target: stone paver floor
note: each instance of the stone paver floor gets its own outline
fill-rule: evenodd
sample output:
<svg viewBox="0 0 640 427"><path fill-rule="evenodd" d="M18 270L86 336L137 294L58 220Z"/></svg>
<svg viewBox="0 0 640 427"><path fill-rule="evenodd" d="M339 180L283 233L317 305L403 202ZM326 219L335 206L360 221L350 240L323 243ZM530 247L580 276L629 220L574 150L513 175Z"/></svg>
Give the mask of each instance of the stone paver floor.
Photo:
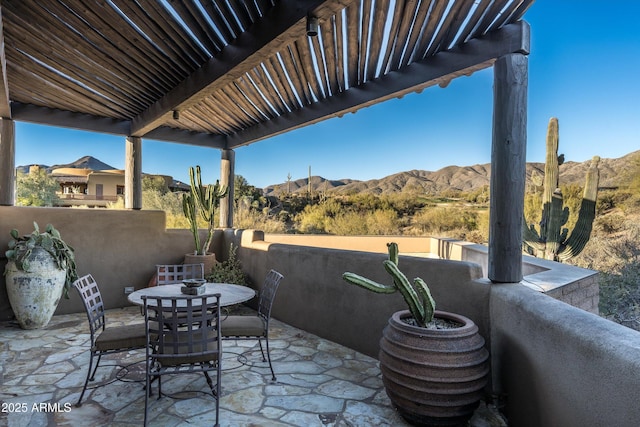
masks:
<svg viewBox="0 0 640 427"><path fill-rule="evenodd" d="M272 382L268 364L262 361L257 341L224 341L220 426L407 426L392 408L384 390L376 360L273 319L270 331L272 354L277 381ZM0 322L0 426L142 426L144 410L143 382L134 381L144 379L144 350L103 358L94 383L102 385L88 389L80 409L74 406L83 385L89 358L88 352L89 332L85 313L55 316L46 329L27 331L10 322ZM213 396L205 394L208 387L202 374L163 377L163 392L171 395L158 400L153 397L150 401L150 426L190 426L213 425L215 411ZM107 310L107 324L129 324L142 321L138 307ZM130 367L122 379L123 372L119 366Z"/></svg>

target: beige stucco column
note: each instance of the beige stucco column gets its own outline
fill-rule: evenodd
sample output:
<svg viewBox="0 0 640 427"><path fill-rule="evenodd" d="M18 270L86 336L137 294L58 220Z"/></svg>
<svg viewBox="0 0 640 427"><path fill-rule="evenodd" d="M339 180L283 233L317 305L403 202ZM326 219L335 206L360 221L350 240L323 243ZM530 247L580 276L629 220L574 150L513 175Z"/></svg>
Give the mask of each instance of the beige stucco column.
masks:
<svg viewBox="0 0 640 427"><path fill-rule="evenodd" d="M13 120L1 117L0 122L0 205L11 206L15 204L15 124Z"/></svg>
<svg viewBox="0 0 640 427"><path fill-rule="evenodd" d="M494 282L508 283L522 281L522 227L526 173L528 62L528 58L525 54L515 53L498 58L494 66L493 137L492 142L490 190L490 222L489 239L488 278Z"/></svg>
<svg viewBox="0 0 640 427"><path fill-rule="evenodd" d="M142 208L142 172L141 168L142 160L141 137L126 137L125 170L125 208L138 210Z"/></svg>
<svg viewBox="0 0 640 427"><path fill-rule="evenodd" d="M229 228L233 227L233 214L234 208L233 204L234 198L234 183L235 177L234 173L235 163L235 152L232 150L221 150L221 176L220 181L221 185L226 185L229 189L228 195L224 198L220 200L220 215L219 226L223 228Z"/></svg>

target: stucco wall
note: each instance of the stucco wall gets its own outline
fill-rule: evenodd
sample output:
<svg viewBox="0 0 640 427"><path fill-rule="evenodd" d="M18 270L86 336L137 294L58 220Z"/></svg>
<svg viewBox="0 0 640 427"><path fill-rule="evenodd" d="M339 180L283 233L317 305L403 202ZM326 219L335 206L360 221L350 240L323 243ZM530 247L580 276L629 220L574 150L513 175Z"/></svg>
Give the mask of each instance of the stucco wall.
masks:
<svg viewBox="0 0 640 427"><path fill-rule="evenodd" d="M495 390L505 402L510 425L527 427L554 426L572 427L599 426L633 427L640 426L640 405L637 400L640 387L640 333L563 303L538 292L517 284L491 285L492 362Z"/></svg>
<svg viewBox="0 0 640 427"><path fill-rule="evenodd" d="M79 276L91 273L99 284L107 309L129 305L124 290L124 286L133 286L137 289L145 287L155 271L155 264L182 262L185 253L193 251L192 236L188 230L165 230L165 213L161 211L53 208L12 207L0 206L0 269L4 270L6 259L4 255L9 239L9 231L16 227L21 234L29 234L33 229L33 221L37 221L42 231L49 222L60 231L64 240L74 247ZM61 299L56 314L85 311L76 290L70 290L70 299ZM0 320L7 320L13 316L7 297L4 276L0 275ZM215 251L221 246L220 231L218 231L213 244Z"/></svg>
<svg viewBox="0 0 640 427"><path fill-rule="evenodd" d="M287 323L368 354L377 358L379 340L382 330L393 312L407 308L400 294L384 295L376 294L344 282L341 276L344 271L351 271L382 282L391 283L391 278L382 267L382 261L387 259L386 244L388 237L381 240L384 253L376 253L264 242L262 232L243 231L225 235L225 240L232 239L241 245L239 252L243 266L258 288L267 271L272 268L278 270L285 276L279 289L273 311L273 316ZM489 286L474 281L482 276L480 266L465 262L401 256L399 261L402 271L410 278L421 277L428 283L437 302L437 309L463 314L478 323L482 335L488 336L488 298Z"/></svg>

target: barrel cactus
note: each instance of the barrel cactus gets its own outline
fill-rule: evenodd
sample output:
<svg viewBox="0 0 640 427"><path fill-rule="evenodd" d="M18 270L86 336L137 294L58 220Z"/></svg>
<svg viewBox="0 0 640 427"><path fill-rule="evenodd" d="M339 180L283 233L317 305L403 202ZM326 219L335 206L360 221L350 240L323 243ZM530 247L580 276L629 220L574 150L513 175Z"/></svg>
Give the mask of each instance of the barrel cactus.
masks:
<svg viewBox="0 0 640 427"><path fill-rule="evenodd" d="M548 127L546 145L545 174L543 184L542 215L538 232L533 225L528 225L525 218L523 222L523 240L525 247L532 248L535 255L549 260L564 261L576 256L583 250L589 240L596 211L596 202L598 189L599 175L598 164L601 158L594 156L588 171L577 221L570 235L568 228L563 228L569 218L569 207L563 207L563 197L559 185L559 167L564 157L558 157L558 146L559 142L557 118L551 118Z"/></svg>
<svg viewBox="0 0 640 427"><path fill-rule="evenodd" d="M405 275L398 269L398 244L393 242L387 244L389 256L389 259L383 262L384 268L393 277L393 285L388 285L382 284L354 273L348 272L343 273L343 279L349 283L356 285L377 293L392 293L399 291L407 304L411 314L419 326L426 327L433 319L435 308L435 302L426 283L420 278L415 278L412 285Z"/></svg>

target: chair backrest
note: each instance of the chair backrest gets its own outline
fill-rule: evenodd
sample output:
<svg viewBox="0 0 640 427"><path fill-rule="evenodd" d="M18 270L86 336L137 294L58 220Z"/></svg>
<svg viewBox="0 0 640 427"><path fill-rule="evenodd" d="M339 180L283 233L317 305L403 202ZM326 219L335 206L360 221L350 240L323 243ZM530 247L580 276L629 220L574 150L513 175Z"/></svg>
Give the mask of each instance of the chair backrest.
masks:
<svg viewBox="0 0 640 427"><path fill-rule="evenodd" d="M283 275L272 269L267 275L260 291L258 306L258 315L268 321L270 317L271 310L276 293Z"/></svg>
<svg viewBox="0 0 640 427"><path fill-rule="evenodd" d="M203 262L198 264L172 264L156 265L157 286L161 285L181 283L183 280L190 279L204 279L204 266Z"/></svg>
<svg viewBox="0 0 640 427"><path fill-rule="evenodd" d="M83 301L90 326L92 346L95 341L96 335L100 329L105 330L105 323L104 306L100 291L96 281L91 274L88 274L76 280L73 284Z"/></svg>
<svg viewBox="0 0 640 427"><path fill-rule="evenodd" d="M207 294L198 296L189 295L170 297L143 296L146 335L147 339L147 351L151 352L154 348L152 356L164 367L174 367L182 365L195 364L219 360L221 352L220 337L220 294Z"/></svg>

